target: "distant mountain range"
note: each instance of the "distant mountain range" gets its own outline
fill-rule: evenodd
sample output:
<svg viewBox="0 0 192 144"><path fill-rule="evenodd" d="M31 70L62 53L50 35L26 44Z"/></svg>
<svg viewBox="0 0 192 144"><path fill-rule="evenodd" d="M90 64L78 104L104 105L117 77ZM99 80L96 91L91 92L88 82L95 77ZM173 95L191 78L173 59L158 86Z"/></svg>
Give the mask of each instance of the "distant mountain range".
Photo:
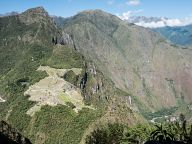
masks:
<svg viewBox="0 0 192 144"><path fill-rule="evenodd" d="M139 26L147 27L152 29L157 32L158 32L167 39L171 41L173 43L179 45L185 46L192 45L192 24L189 23L191 23L190 20L168 19L170 18L160 17L161 18L155 17L151 17L137 16L133 16L128 19L129 24L130 23L133 23Z"/></svg>
<svg viewBox="0 0 192 144"><path fill-rule="evenodd" d="M153 29L158 32L168 39L172 42L179 45L185 46L192 45L192 25L186 25L188 26L174 27L165 27Z"/></svg>
<svg viewBox="0 0 192 144"><path fill-rule="evenodd" d="M0 17L9 16L18 15L19 13L14 11L12 12L7 13L3 14L0 14Z"/></svg>
<svg viewBox="0 0 192 144"><path fill-rule="evenodd" d="M128 17L130 18L126 20L130 23L133 23L139 26L141 26L151 28L156 28L169 26L171 27L180 26L184 26L192 24L192 18L188 17L190 18L180 19L174 19L163 17L153 17L137 16L130 16L132 17Z"/></svg>

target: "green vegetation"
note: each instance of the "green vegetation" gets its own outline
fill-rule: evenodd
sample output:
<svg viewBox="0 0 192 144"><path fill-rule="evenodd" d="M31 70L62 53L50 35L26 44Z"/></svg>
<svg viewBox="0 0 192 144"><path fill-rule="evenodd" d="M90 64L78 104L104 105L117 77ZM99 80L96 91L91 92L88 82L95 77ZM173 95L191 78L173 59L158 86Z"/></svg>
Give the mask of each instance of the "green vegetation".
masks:
<svg viewBox="0 0 192 144"><path fill-rule="evenodd" d="M79 78L79 76L78 76L71 70L67 72L63 77L65 80L71 83L76 86Z"/></svg>
<svg viewBox="0 0 192 144"><path fill-rule="evenodd" d="M165 123L158 125L141 124L131 127L129 127L125 125L117 124L119 123L111 124L111 123L104 126L98 128L94 130L91 134L87 136L86 141L87 144L93 144L91 143L102 144L107 144L111 143L116 144L141 144L147 142L147 141L156 143L169 144L173 142L179 142L182 144L191 144L192 142L192 125L187 125L187 122L184 115L182 113L180 116L180 120L173 123Z"/></svg>
<svg viewBox="0 0 192 144"><path fill-rule="evenodd" d="M106 126L104 126L93 131L90 136L87 136L86 140L86 144L113 144L111 143L116 144L121 144L119 143L123 142L124 134L125 127L123 125L119 124L109 124Z"/></svg>
<svg viewBox="0 0 192 144"><path fill-rule="evenodd" d="M110 143L117 144L140 144L148 140L149 137L151 132L154 130L154 126L145 124L141 125L137 125L132 127L128 127L128 126L116 123L109 123L109 124L102 126L94 130L91 134L87 136L86 141L87 144L94 144L92 143L99 144L112 144Z"/></svg>
<svg viewBox="0 0 192 144"><path fill-rule="evenodd" d="M43 139L45 144L59 143L74 144L78 144L80 141L86 129L88 128L89 124L102 115L102 111L100 110L95 110L85 109L81 110L77 115L72 109L65 106L58 106L54 107L48 106L44 106L41 110L40 112L36 113L36 114L33 119L34 119L32 128L29 133L30 134L31 133L30 137L32 142L33 142L37 141L41 139L42 135L46 135L46 138ZM37 138L36 135L37 134L40 134Z"/></svg>
<svg viewBox="0 0 192 144"><path fill-rule="evenodd" d="M153 113L149 112L145 113L143 113L143 115L146 119L150 120L156 117L169 116L175 112L178 108L177 107L173 107L171 108L164 108L160 110Z"/></svg>
<svg viewBox="0 0 192 144"><path fill-rule="evenodd" d="M40 65L49 66L55 68L67 69L74 68L81 68L83 73L78 76L78 81L76 81L76 77L73 72L69 71L65 76L66 80L74 84L78 85L83 77L86 70L84 57L76 51L73 47L65 45L53 45L51 39L57 35L57 29L51 24L49 20L45 20L43 24L37 22L33 24L26 25L20 21L18 16L5 17L0 18L0 93L6 101L6 102L0 104L0 120L5 120L18 130L25 136L31 139L32 143L37 143L41 141L41 138L46 144L55 143L78 144L89 125L101 117L104 113L104 104L100 101L98 103L98 96L94 102L100 104L94 110L85 108L77 113L73 111L74 105L68 101L67 106L58 106L54 107L48 106L43 106L41 110L32 117L26 114L27 111L37 103L29 101L27 96L24 96L24 92L31 86L47 76L46 72L40 71L36 71ZM88 82L83 94L88 93L89 98L92 96L92 87L90 82L93 76L89 73ZM104 81L105 86L111 85L106 81ZM86 99L88 103L92 104L91 99ZM103 91L111 95L109 90L106 92L103 88ZM102 76L102 74L98 72L98 77Z"/></svg>
<svg viewBox="0 0 192 144"><path fill-rule="evenodd" d="M12 16L0 18L0 93L6 102L0 104L0 120L6 120L23 134L31 139L32 143L41 143L50 144L55 143L78 144L82 138L97 120L112 121L119 119L125 124L129 119L131 124L133 120L141 119L140 114L135 112L127 106L126 99L130 95L133 100L133 104L138 106L139 111L148 119L164 115L169 115L175 112L178 108L163 109L155 113L148 113L151 109L155 110L160 108L154 107L155 99L151 87L146 83L145 79L155 75L160 75L157 71L146 73L146 70L159 70L165 64L153 63L158 67L149 66L143 67L143 58L148 58L148 53L153 45L155 39L151 41L152 34L148 35L148 31L144 29L133 26L129 26L110 14L106 14L101 11L96 11L96 13L90 12L85 12L63 22L64 31L69 33L74 41L74 46L56 44L61 36L62 30L55 27L48 16L44 16L43 21L35 21L26 25L24 20L22 23L19 16ZM72 110L76 106L65 97L60 97L63 101L67 102L67 106L57 106L53 107L45 105L35 115L30 116L25 113L32 107L37 104L28 100L28 96L24 96L24 92L31 86L47 76L46 72L37 71L38 67L43 65L59 69L82 68L82 73L77 75L72 71L68 72L62 77L67 81L81 88L82 95L86 104L93 105L94 109L90 109L84 108L77 113ZM154 126L148 125L138 125L131 128L121 124L111 124L99 128L93 132L93 137L103 138L103 143L122 143L126 142L133 143L138 143L146 141ZM163 47L159 46L159 53L157 48L157 53L154 52L154 57L158 60L155 56L160 54L164 50L166 54L176 55L173 59L178 59L177 54L183 54L178 51L169 51L165 43ZM114 87L115 85L123 89L131 87L141 89L138 91L130 91L132 95ZM148 103L143 103L144 100L135 95L142 91L147 98ZM96 70L96 74L90 69L93 59ZM98 140L89 136L87 143ZM165 61L169 62L172 57L165 55ZM189 137L189 131L185 130L185 137ZM39 15L31 14L33 19ZM188 64L188 58L180 65L184 63ZM158 84L161 84L161 80L157 79ZM78 51L74 50L78 45ZM178 69L184 68L178 65ZM87 57L85 59L82 54ZM174 72L169 71L170 74ZM114 84L112 80L117 83ZM150 37L150 40L146 39Z"/></svg>
<svg viewBox="0 0 192 144"><path fill-rule="evenodd" d="M51 56L46 60L43 61L43 65L47 66L47 65L51 67L59 69L60 68L70 69L71 68L84 68L84 60L83 56L78 53L78 52L74 50L75 49L68 46L64 46L56 45L53 49Z"/></svg>

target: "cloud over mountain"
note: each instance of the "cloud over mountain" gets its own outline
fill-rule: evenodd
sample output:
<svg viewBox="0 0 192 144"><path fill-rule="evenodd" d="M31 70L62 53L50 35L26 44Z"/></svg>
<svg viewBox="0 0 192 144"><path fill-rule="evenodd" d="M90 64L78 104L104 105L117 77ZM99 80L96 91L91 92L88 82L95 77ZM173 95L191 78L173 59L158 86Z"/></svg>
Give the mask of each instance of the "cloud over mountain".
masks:
<svg viewBox="0 0 192 144"><path fill-rule="evenodd" d="M128 11L121 14L116 14L120 19L125 20L129 20L132 15L143 12L143 10L141 9L133 11Z"/></svg>
<svg viewBox="0 0 192 144"><path fill-rule="evenodd" d="M125 20L129 22L129 23L133 23L139 26L141 26L151 28L156 28L168 26L172 27L179 26L184 26L192 24L192 17L187 17L183 19L171 19L163 17L157 18L159 17L152 17L136 16L132 16L135 14L140 13L144 10L137 10L135 11L128 11L121 14L122 15L117 14L117 16L123 20Z"/></svg>

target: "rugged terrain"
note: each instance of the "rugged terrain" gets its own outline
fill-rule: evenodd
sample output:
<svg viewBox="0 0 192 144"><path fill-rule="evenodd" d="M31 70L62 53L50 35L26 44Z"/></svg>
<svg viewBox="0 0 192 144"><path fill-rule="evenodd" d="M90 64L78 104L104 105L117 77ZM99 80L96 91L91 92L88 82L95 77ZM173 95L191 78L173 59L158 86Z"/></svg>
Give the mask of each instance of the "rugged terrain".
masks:
<svg viewBox="0 0 192 144"><path fill-rule="evenodd" d="M73 144L83 142L87 134L92 131L94 127L107 122L115 122L126 123L131 125L145 121L137 109L136 103L132 103L131 98L129 94L119 89L115 86L113 81L103 74L95 63L93 59L88 59L82 54L78 52L72 36L62 29L56 26L52 19L42 7L30 9L18 15L0 17L0 97L1 102L0 105L0 119L6 121L31 140L31 142L36 144L49 143L62 143Z"/></svg>
<svg viewBox="0 0 192 144"><path fill-rule="evenodd" d="M66 144L84 143L85 138L94 128L99 126L104 123L113 122L117 122L132 125L137 123L146 122L144 118L152 119L166 115L176 114L180 112L187 113L187 118L191 118L191 104L192 100L191 93L192 79L191 50L173 45L154 31L125 22L115 16L99 10L84 11L72 17L65 19L54 17L54 21L42 7L30 9L18 15L0 17L0 70L0 119L7 121L24 135L30 139L32 143L40 144L45 143L68 143Z"/></svg>
<svg viewBox="0 0 192 144"><path fill-rule="evenodd" d="M138 108L139 106L140 111L156 111L163 108L178 107L191 103L191 72L192 68L191 61L191 50L182 48L171 44L157 33L149 29L137 26L132 24L128 24L117 17L99 10L91 10L82 12L74 16L64 20L62 24L60 24L66 33L70 34L75 44L75 48L88 59L92 59L101 72L102 72L114 82L116 87L130 94L132 99L135 103L139 103Z"/></svg>

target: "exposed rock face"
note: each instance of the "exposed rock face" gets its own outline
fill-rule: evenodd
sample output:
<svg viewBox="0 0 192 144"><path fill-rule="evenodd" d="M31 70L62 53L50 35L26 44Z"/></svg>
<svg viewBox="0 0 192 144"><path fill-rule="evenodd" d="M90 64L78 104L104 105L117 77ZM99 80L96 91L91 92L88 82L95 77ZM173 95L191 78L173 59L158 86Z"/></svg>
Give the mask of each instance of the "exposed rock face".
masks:
<svg viewBox="0 0 192 144"><path fill-rule="evenodd" d="M82 91L85 87L87 82L87 78L88 76L87 72L85 72L80 82L80 88Z"/></svg>
<svg viewBox="0 0 192 144"><path fill-rule="evenodd" d="M72 45L73 47L73 41L70 35L64 32L62 32L62 35L59 41L60 44L63 45Z"/></svg>
<svg viewBox="0 0 192 144"><path fill-rule="evenodd" d="M115 16L103 12L99 10L94 11L85 11L71 18L65 20L63 27L64 31L72 35L73 40L77 50L83 54L88 59L94 60L94 61L99 69L114 82L117 87L134 95L145 105L150 109L157 109L163 107L168 107L177 105L180 101L191 102L192 98L191 93L192 79L191 51L186 49L185 50L178 47L171 46L171 44L166 42L159 34L147 29L133 25L129 25ZM174 82L172 86L167 79L171 80Z"/></svg>

